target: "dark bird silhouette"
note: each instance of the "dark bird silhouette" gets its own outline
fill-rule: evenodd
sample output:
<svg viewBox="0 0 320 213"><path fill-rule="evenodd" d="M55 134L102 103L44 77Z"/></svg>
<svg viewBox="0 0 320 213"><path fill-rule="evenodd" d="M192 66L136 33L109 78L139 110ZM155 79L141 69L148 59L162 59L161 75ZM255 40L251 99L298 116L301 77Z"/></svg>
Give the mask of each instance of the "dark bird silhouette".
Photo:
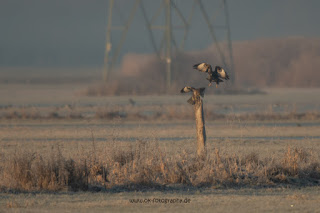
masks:
<svg viewBox="0 0 320 213"><path fill-rule="evenodd" d="M129 103L133 106L137 103L131 98L129 98Z"/></svg>
<svg viewBox="0 0 320 213"><path fill-rule="evenodd" d="M179 91L182 93L185 93L192 92L193 94L191 98L187 101L189 104L194 105L198 98L199 100L200 96L203 97L204 97L204 94L205 88L199 88L197 89L193 87L192 87L187 86L183 88Z"/></svg>
<svg viewBox="0 0 320 213"><path fill-rule="evenodd" d="M214 71L213 69L212 71L212 67L210 64L206 63L205 63L194 64L193 68L201 72L205 72L208 73L208 77L206 79L210 82L209 85L210 87L212 84L212 82L214 82L216 83L216 87L218 87L218 84L224 81L221 79L228 80L229 80L229 76L225 70L219 66L216 66Z"/></svg>

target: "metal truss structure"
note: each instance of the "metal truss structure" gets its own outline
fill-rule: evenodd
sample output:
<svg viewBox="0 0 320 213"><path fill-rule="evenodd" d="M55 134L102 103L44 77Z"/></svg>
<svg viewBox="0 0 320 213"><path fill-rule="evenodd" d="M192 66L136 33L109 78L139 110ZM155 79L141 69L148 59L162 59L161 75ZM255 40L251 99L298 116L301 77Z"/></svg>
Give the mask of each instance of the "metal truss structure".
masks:
<svg viewBox="0 0 320 213"><path fill-rule="evenodd" d="M139 13L142 15L150 42L155 53L160 59L165 61L166 65L166 80L167 88L171 87L172 65L174 61L173 51L180 52L184 50L188 35L190 32L191 22L195 15L204 17L204 19L211 38L216 48L221 61L224 67L228 69L230 73L234 73L232 49L230 34L229 18L227 0L211 0L211 2L218 1L220 7L214 8L210 8L209 12L206 4L201 0L183 0L183 2L193 3L190 11L187 16L182 13L182 11L175 2L180 0L157 0L156 2L161 3L159 7L155 8L151 16L147 14L145 4L150 2L150 0L135 0L127 1L133 4L128 13L128 17L126 20L122 17L118 17L125 21L123 25L114 24L116 16L122 16L118 11L115 15L114 9L116 8L117 1L113 0L109 0L106 39L103 79L107 82L109 79L109 75L119 60L123 46L127 36L129 28L132 24L134 17ZM227 48L222 49L221 44L217 37L217 31L224 33L227 44ZM112 35L114 31L121 31L121 36L117 39L120 41L116 42L112 41ZM176 39L172 32L175 30L182 30L183 34L182 38ZM155 38L156 33L160 33L162 33L160 41ZM217 17L220 16L220 20L224 20L223 23L216 23ZM194 14L197 6L200 10L201 14ZM172 13L176 13L176 17L181 20L173 20ZM161 24L156 24L158 18L162 16ZM177 23L183 23L178 25Z"/></svg>

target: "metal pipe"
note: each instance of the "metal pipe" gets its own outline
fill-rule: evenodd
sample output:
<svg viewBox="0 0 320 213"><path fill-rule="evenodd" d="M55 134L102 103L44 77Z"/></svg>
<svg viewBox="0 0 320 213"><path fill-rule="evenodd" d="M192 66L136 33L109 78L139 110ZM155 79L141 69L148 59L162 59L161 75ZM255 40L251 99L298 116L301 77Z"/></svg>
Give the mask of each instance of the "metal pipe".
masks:
<svg viewBox="0 0 320 213"><path fill-rule="evenodd" d="M136 10L140 2L140 0L136 0L136 1L132 9L126 24L121 36L117 49L115 51L115 55L114 53L113 59L110 66L110 69L112 69L118 58L120 53L120 51L123 45L129 28L133 20L134 16L136 12Z"/></svg>
<svg viewBox="0 0 320 213"><path fill-rule="evenodd" d="M104 61L104 67L103 78L105 82L108 80L109 64L109 54L111 50L111 38L112 20L112 13L114 2L114 0L109 0L108 17L107 27L106 38L105 54Z"/></svg>
<svg viewBox="0 0 320 213"><path fill-rule="evenodd" d="M226 65L226 63L225 56L224 58L223 52L222 52L217 39L215 35L215 32L207 14L201 1L202 0L197 0L198 5L199 3L200 9L206 22L210 32L210 34L215 43L216 47L221 58L222 62L226 68L227 63Z"/></svg>
<svg viewBox="0 0 320 213"><path fill-rule="evenodd" d="M165 0L166 16L166 83L167 89L168 91L171 85L171 78L172 72L171 74L172 69L171 47L172 34L171 29L172 31L171 24L171 6L170 1L172 0Z"/></svg>
<svg viewBox="0 0 320 213"><path fill-rule="evenodd" d="M235 75L233 59L233 52L231 38L231 34L229 20L229 15L227 1L225 0L222 2L224 3L225 15L227 31L227 36L229 52L230 62L230 70L231 76L232 74L231 81L232 85L234 85L235 81Z"/></svg>
<svg viewBox="0 0 320 213"><path fill-rule="evenodd" d="M152 31L150 22L146 13L146 11L142 0L141 0L141 4L140 5L142 12L145 22L149 35L153 48L159 58L160 58L160 53L157 47L154 36L153 37L153 33Z"/></svg>

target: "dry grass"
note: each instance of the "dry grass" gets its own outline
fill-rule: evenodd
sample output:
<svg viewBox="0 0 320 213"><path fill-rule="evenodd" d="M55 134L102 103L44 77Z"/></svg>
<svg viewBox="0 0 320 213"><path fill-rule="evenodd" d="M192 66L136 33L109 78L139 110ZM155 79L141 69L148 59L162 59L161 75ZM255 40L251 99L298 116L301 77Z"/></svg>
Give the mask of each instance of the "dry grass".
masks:
<svg viewBox="0 0 320 213"><path fill-rule="evenodd" d="M301 186L320 185L320 163L319 154L308 150L288 147L283 156L261 159L258 153L252 153L242 156L236 153L220 154L220 149L215 149L203 159L199 159L192 153L182 150L174 155L170 155L156 144L141 141L132 146L119 149L115 144L103 150L96 150L95 143L93 139L92 150L72 159L63 156L58 147L54 148L50 155L35 152L19 151L12 153L2 154L0 168L0 187L2 191L62 191L69 190L73 191L84 190L96 191L113 189L138 190L149 188L159 188L163 189L173 184L200 187L236 187L243 186L252 187L285 184Z"/></svg>
<svg viewBox="0 0 320 213"><path fill-rule="evenodd" d="M87 180L87 175L88 171L84 162L78 162L76 163L71 159L66 160L58 151L56 153L52 153L50 157L46 159L46 156L35 153L23 152L19 152L15 153L7 159L6 158L1 169L2 181L2 185L1 187L9 190L26 191L57 191L62 190L66 187L68 187L72 190L86 190L88 185Z"/></svg>

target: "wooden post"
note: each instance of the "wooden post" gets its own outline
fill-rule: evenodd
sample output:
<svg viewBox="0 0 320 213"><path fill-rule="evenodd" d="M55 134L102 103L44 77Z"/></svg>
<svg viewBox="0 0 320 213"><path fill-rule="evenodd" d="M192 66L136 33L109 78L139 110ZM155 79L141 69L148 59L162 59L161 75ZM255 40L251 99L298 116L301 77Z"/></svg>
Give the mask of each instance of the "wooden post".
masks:
<svg viewBox="0 0 320 213"><path fill-rule="evenodd" d="M196 124L197 134L197 153L198 157L201 157L205 155L206 153L206 137L205 122L203 108L203 102L199 94L195 94L195 91L193 95L193 96L197 96L199 97L194 97L195 103L194 108Z"/></svg>

